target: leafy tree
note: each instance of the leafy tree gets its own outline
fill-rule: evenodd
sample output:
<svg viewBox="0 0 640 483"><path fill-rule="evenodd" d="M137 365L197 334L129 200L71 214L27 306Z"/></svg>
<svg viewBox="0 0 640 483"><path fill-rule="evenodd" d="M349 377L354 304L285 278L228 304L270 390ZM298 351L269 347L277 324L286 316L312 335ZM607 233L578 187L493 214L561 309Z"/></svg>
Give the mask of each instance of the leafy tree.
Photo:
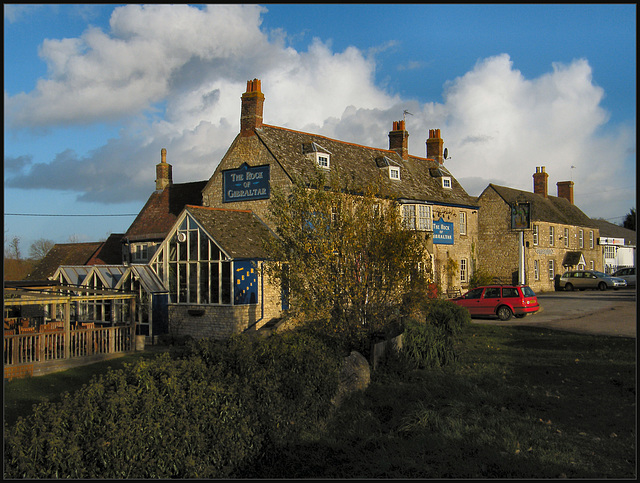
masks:
<svg viewBox="0 0 640 483"><path fill-rule="evenodd" d="M30 258L35 261L41 261L47 254L55 244L52 240L41 238L31 244L29 252L30 254Z"/></svg>
<svg viewBox="0 0 640 483"><path fill-rule="evenodd" d="M274 188L269 205L269 217L276 228L277 240L267 242L266 248L272 260L280 262L271 264L268 270L271 279L286 283L292 303L292 311L301 315L323 330L347 340L360 340L382 329L397 316L404 300L419 298L410 296L416 291L426 293L426 275L422 269L426 248L425 235L404 228L397 202L375 196L376 190L372 188L359 189L338 185L336 174L328 179L319 172L310 183L295 181L290 189L285 190Z"/></svg>
<svg viewBox="0 0 640 483"><path fill-rule="evenodd" d="M631 208L630 212L627 214L623 222L622 227L627 228L635 231L636 229L636 210L635 208Z"/></svg>

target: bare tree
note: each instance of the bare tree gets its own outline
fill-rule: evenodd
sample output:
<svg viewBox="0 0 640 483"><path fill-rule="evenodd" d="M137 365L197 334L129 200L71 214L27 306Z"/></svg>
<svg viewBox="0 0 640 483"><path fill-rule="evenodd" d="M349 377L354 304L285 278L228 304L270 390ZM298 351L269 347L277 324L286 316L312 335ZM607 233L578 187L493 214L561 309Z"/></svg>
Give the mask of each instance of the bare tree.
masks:
<svg viewBox="0 0 640 483"><path fill-rule="evenodd" d="M31 244L29 252L31 259L35 261L40 261L44 258L54 245L55 244L52 240L41 238Z"/></svg>
<svg viewBox="0 0 640 483"><path fill-rule="evenodd" d="M20 237L14 236L9 243L5 248L5 257L10 259L19 260L21 259L20 242Z"/></svg>

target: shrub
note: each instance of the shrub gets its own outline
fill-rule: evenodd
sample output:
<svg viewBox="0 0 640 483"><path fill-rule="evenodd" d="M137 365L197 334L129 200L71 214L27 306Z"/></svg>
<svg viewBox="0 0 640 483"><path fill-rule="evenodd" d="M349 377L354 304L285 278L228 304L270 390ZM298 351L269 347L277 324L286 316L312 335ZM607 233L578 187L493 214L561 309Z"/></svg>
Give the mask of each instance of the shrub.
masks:
<svg viewBox="0 0 640 483"><path fill-rule="evenodd" d="M72 395L66 394L62 401L54 405L46 402L35 407L33 414L5 431L5 477L16 478L217 478L233 477L269 452L271 443L284 441L312 426L329 412L331 399L337 390L339 362L318 340L302 334L291 333L253 340L242 336L234 337L225 344L209 341L192 342L183 347L181 359L172 359L165 353L152 360L143 360L94 379Z"/></svg>
<svg viewBox="0 0 640 483"><path fill-rule="evenodd" d="M429 301L423 308L425 316L424 321L412 319L405 323L402 357L413 366L418 368L441 367L454 362L457 358L454 348L454 341L460 335L463 326L470 322L470 316L467 310L447 300L434 299Z"/></svg>

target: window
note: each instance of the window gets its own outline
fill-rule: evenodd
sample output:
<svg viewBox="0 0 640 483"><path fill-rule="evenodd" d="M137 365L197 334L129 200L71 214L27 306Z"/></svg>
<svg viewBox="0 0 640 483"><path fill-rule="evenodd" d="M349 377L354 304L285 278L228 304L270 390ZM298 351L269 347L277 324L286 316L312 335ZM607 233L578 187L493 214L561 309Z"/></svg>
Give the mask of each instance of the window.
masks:
<svg viewBox="0 0 640 483"><path fill-rule="evenodd" d="M451 181L451 177L445 176L443 176L442 179L442 184L443 188L447 189L451 189L452 187Z"/></svg>
<svg viewBox="0 0 640 483"><path fill-rule="evenodd" d="M590 231L590 249L593 249L594 247L594 232L592 231Z"/></svg>
<svg viewBox="0 0 640 483"><path fill-rule="evenodd" d="M533 245L537 246L538 244L538 225L533 225Z"/></svg>
<svg viewBox="0 0 640 483"><path fill-rule="evenodd" d="M460 281L463 283L467 282L468 270L467 263L467 259L461 259L460 262Z"/></svg>
<svg viewBox="0 0 640 483"><path fill-rule="evenodd" d="M484 298L500 298L501 296L501 291L500 287L490 287L485 290Z"/></svg>
<svg viewBox="0 0 640 483"><path fill-rule="evenodd" d="M403 225L408 229L426 231L432 230L432 208L430 205L414 204L402 204L402 213Z"/></svg>
<svg viewBox="0 0 640 483"><path fill-rule="evenodd" d="M590 270L594 270L595 269L594 266L594 262L592 259L589 264L590 266Z"/></svg>
<svg viewBox="0 0 640 483"><path fill-rule="evenodd" d="M569 230L570 229L566 228L564 230L564 245L565 247L569 247Z"/></svg>
<svg viewBox="0 0 640 483"><path fill-rule="evenodd" d="M554 260L549 260L548 264L549 276L549 280L553 280L554 278Z"/></svg>
<svg viewBox="0 0 640 483"><path fill-rule="evenodd" d="M432 230L432 211L431 206L427 205L418 205L418 212L417 229L419 230L428 231Z"/></svg>
<svg viewBox="0 0 640 483"><path fill-rule="evenodd" d="M400 180L400 168L398 167L389 167L389 178L393 180Z"/></svg>
<svg viewBox="0 0 640 483"><path fill-rule="evenodd" d="M133 244L131 247L131 257L132 261L147 261L149 253L148 252L148 246L145 242L140 244Z"/></svg>
<svg viewBox="0 0 640 483"><path fill-rule="evenodd" d="M534 280L539 280L540 275L539 270L539 262L538 260L534 260Z"/></svg>
<svg viewBox="0 0 640 483"><path fill-rule="evenodd" d="M579 248L584 248L583 230L581 228L579 231Z"/></svg>
<svg viewBox="0 0 640 483"><path fill-rule="evenodd" d="M553 226L550 226L549 229L549 244L550 246L554 246L554 241L555 231Z"/></svg>
<svg viewBox="0 0 640 483"><path fill-rule="evenodd" d="M615 258L616 256L616 247L614 246L605 246L604 249L604 257L607 258Z"/></svg>
<svg viewBox="0 0 640 483"><path fill-rule="evenodd" d="M466 212L460 212L460 235L466 235L466 229L467 225Z"/></svg>
<svg viewBox="0 0 640 483"><path fill-rule="evenodd" d="M316 153L316 161L318 166L322 168L329 169L330 165L330 158L328 154L324 153Z"/></svg>
<svg viewBox="0 0 640 483"><path fill-rule="evenodd" d="M502 296L505 298L519 297L519 293L517 288L513 287L504 287L502 290Z"/></svg>

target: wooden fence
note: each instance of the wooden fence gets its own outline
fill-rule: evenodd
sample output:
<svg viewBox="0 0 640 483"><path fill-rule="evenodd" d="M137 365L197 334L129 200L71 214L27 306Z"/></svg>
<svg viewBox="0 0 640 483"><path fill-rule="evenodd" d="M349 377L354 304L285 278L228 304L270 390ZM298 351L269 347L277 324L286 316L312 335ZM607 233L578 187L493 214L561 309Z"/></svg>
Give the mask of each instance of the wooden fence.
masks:
<svg viewBox="0 0 640 483"><path fill-rule="evenodd" d="M96 355L118 354L135 350L133 326L117 326L115 327L73 329L69 331L70 337L67 354L66 347L65 330L47 330L40 332L33 332L16 335L4 335L4 367L15 365L37 363L58 360L78 358Z"/></svg>

